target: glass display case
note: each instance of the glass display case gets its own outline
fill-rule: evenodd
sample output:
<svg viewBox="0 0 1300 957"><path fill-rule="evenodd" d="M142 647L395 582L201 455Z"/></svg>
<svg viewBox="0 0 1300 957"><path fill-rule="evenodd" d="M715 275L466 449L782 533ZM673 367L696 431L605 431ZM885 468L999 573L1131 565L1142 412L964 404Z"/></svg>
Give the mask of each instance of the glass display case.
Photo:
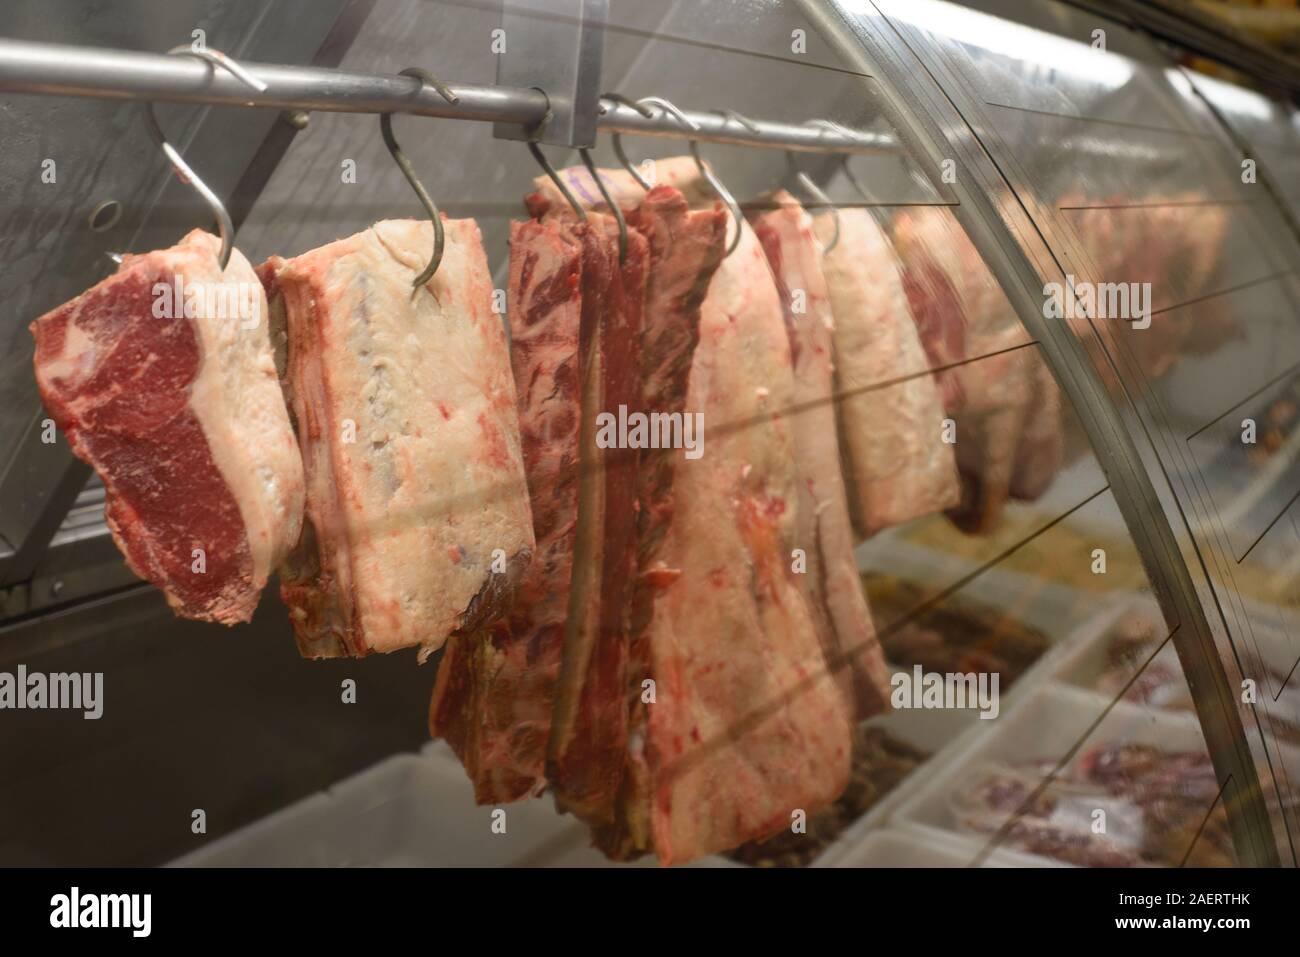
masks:
<svg viewBox="0 0 1300 957"><path fill-rule="evenodd" d="M1300 776L1300 505L1300 193L1300 114L1280 95L1184 69L1174 49L1129 26L1059 0L740 0L610 3L602 18L602 128L589 159L614 184L629 166L728 218L719 242L750 235L789 335L765 354L753 301L728 315L748 336L726 355L706 297L686 408L709 391L696 375L761 393L756 416L708 421L713 461L788 489L772 541L728 546L735 502L680 464L668 552L688 574L703 541L751 580L753 620L672 581L654 594L656 627L597 639L627 652L617 720L626 723L614 811L583 804L597 784L559 784L554 728L537 785L509 802L475 786L502 757L479 738L490 728L521 735L520 699L562 715L579 647L568 624L558 692L502 688L471 669L464 643L514 641L513 624L427 650L301 661L274 580L251 622L230 628L180 619L123 565L103 516L106 483L43 432L28 323L110 274L106 253L164 248L209 217L200 199L167 176L136 104L85 89L105 78L23 79L26 42L163 50L203 28L207 43L245 61L390 77L415 64L468 91L500 84L502 3L481 0L381 0L367 4L193 3L169 5L168 22L127 35L95 16L22 1L0 44L0 89L21 146L0 160L7 223L0 237L0 285L8 299L0 424L0 671L100 674L104 716L0 710L0 764L17 770L0 796L0 864L613 866L673 862L718 867L1294 865ZM299 255L387 219L424 215L365 106L209 103L202 89L160 99L159 117L233 213L236 247L252 262ZM551 188L524 143L494 137L493 125L432 113L395 119L409 162L448 218L476 220L495 290L513 296L512 223L527 219L524 194ZM738 203L745 229L701 179L673 179L689 149L663 103L724 118L692 146ZM484 682L461 731L428 740L429 693L456 667ZM792 283L774 219L795 203L817 266ZM585 192L580 153L548 142L546 155L592 213L642 201ZM734 141L762 126L814 129L853 148ZM825 396L807 392L808 341L828 347ZM505 3L507 16L566 22L566 5ZM832 582L839 567L860 587L870 618L846 625L859 606ZM811 607L808 625L770 623L783 601ZM86 787L98 791L101 816L70 813ZM618 111L651 97L653 130ZM827 323L823 339L799 338L808 308ZM815 665L794 652L796 633L817 636ZM59 167L57 182L35 186L46 157Z"/></svg>

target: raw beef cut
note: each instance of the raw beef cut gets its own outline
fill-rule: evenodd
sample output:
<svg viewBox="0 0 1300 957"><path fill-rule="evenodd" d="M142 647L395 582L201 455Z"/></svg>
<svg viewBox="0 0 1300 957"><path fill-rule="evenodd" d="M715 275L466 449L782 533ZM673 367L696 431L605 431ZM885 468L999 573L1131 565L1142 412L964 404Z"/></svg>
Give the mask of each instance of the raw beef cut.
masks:
<svg viewBox="0 0 1300 957"><path fill-rule="evenodd" d="M1033 502L1043 495L1060 470L1065 458L1065 431L1063 425L1063 409L1061 392L1042 357L1035 356L1030 374L1032 391L1013 470L1010 487L1012 498Z"/></svg>
<svg viewBox="0 0 1300 957"><path fill-rule="evenodd" d="M511 336L511 360L518 396L522 454L532 508L536 548L534 558L522 578L511 614L494 624L486 636L476 634L449 638L438 672L430 710L430 733L448 740L466 768L479 803L497 805L539 793L543 785L545 756L569 597L578 498L579 438L582 399L578 349L582 300L583 228L555 221L511 223L508 308Z"/></svg>
<svg viewBox="0 0 1300 957"><path fill-rule="evenodd" d="M867 208L846 208L839 210L840 238L823 265L834 323L836 389L850 501L857 530L861 536L957 505L959 489L952 445L943 441L944 406L939 382L927 371L937 365L924 349L906 297L893 249ZM962 324L929 319L940 349L950 352L960 349L964 332ZM817 217L821 236L830 234L830 213Z"/></svg>
<svg viewBox="0 0 1300 957"><path fill-rule="evenodd" d="M700 175L695 160L688 155L649 161L638 168L653 188L649 194L625 169L599 169L600 174L606 188L622 210L629 212L637 207L657 189L665 189L681 195L689 206L711 211L718 205L717 195ZM585 167L577 166L560 170L559 174L583 208L600 211L607 208L602 194ZM541 216L553 210L563 213L568 204L548 177L538 177L534 182L537 191L525 198L525 202L533 216Z"/></svg>
<svg viewBox="0 0 1300 957"><path fill-rule="evenodd" d="M985 534L995 526L1009 497L1034 392L1034 370L1041 360L1004 293L950 212L942 207L919 207L901 212L892 222L892 236L905 275L912 277L905 285L916 314L950 313L936 324L946 329L959 324L965 329L965 354L955 360L962 363L951 370L957 381L954 404L947 409L956 426L955 457L961 481L961 501L946 513L962 531ZM1063 428L1058 417L1036 427L1049 431Z"/></svg>
<svg viewBox="0 0 1300 957"><path fill-rule="evenodd" d="M701 459L675 458L672 496L675 508L659 553L652 615L644 638L629 657L627 706L644 714L643 726L631 725L617 801L610 808L588 800L581 809L606 852L622 859L652 849L665 864L686 860L789 825L791 809L825 804L842 789L847 771L848 712L825 660L811 615L790 566L796 509L793 446L785 418L794 400L793 374L779 298L756 237L746 226L740 248L717 269L702 308L700 341L691 367L685 411L703 411L709 438ZM691 178L671 180L689 196L707 198L691 160L657 163L658 169L690 169ZM570 184L582 184L583 172L565 171ZM620 197L619 172L605 174ZM645 704L647 679L653 682L654 701ZM580 196L595 192L589 179Z"/></svg>
<svg viewBox="0 0 1300 957"><path fill-rule="evenodd" d="M1183 357L1209 354L1243 335L1236 316L1224 298L1213 294L1222 291L1220 267L1229 225L1226 208L1207 202L1207 195L1192 191L1152 197L1149 205L1133 208L1130 199L1119 194L1091 200L1081 190L1065 195L1058 203L1089 257L1088 266L1099 282L1151 282L1152 288L1150 327L1137 330L1124 321L1092 320L1077 311L1068 321L1080 337L1091 338L1093 326L1099 331L1120 330L1113 340L1128 356L1121 364L1133 369L1131 386L1150 383L1170 373ZM1110 363L1101 361L1096 365L1107 387L1117 395L1122 388ZM1190 301L1197 302L1192 309L1169 308Z"/></svg>
<svg viewBox="0 0 1300 957"><path fill-rule="evenodd" d="M522 466L514 388L503 325L491 309L492 288L478 228L472 220L446 220L446 254L431 281L413 292L411 283L427 262L433 241L432 224L410 220L388 221L290 260L274 257L262 267L276 322L283 321L287 332L286 385L308 479L303 539L281 569L282 591L302 654L309 657L357 655L419 645L426 653L441 647L448 635L475 632L503 615L534 547L532 520Z"/></svg>
<svg viewBox="0 0 1300 957"><path fill-rule="evenodd" d="M580 348L583 394L580 445L581 471L572 585L546 771L560 807L589 820L611 801L619 783L627 739L628 715L627 707L629 616L636 576L639 449L598 446L596 416L641 406L641 339L649 249L640 233L629 227L626 262L620 267L616 224L611 216L591 212L583 234L584 254Z"/></svg>
<svg viewBox="0 0 1300 957"><path fill-rule="evenodd" d="M655 703L648 705L646 730L629 741L629 786L623 790L615 828L597 835L604 848L619 857L652 849L664 865L689 860L788 828L795 808L810 813L834 800L846 785L850 748L850 715L823 653L808 607L791 568L797 505L793 443L787 414L795 396L790 354L780 302L759 243L746 224L739 247L718 268L702 308L700 341L691 368L686 409L704 412L707 440L702 458L677 462L674 478L675 513L660 554L664 566L679 573L656 597L643 672L655 681Z"/></svg>
<svg viewBox="0 0 1300 957"><path fill-rule="evenodd" d="M889 677L859 577L836 428L836 396L834 390L833 332L835 328L823 265L823 247L814 235L812 219L789 193L779 192L770 197L777 208L750 218L775 279L782 306L793 361L795 410L791 415L797 483L796 541L807 557L803 579L828 661L837 669L852 711L861 719L888 709Z"/></svg>
<svg viewBox="0 0 1300 957"><path fill-rule="evenodd" d="M577 782L590 794L556 780L557 802L591 823L597 843L612 857L629 858L651 850L666 864L684 861L786 828L796 808L810 811L832 801L847 781L850 720L791 564L796 506L794 447L786 417L795 398L791 358L779 297L758 240L746 225L739 248L716 269L701 308L699 342L690 365L684 412L703 412L707 438L700 459L672 453L671 519L641 584L652 587L652 611L641 638L630 635L625 656L611 651L608 658L625 664L625 689L615 703L606 680L587 690L587 667L570 671L570 647L566 641L564 668L580 680L560 683L551 754L599 754L600 763ZM716 212L717 204L688 157L657 162L657 181ZM620 205L645 195L624 171L600 171ZM617 736L592 733L598 713L617 724L620 705L626 718L626 739L620 755L609 746ZM595 205L598 191L584 170L562 172L580 198ZM551 184L541 180L529 208L543 212L561 201Z"/></svg>
<svg viewBox="0 0 1300 957"><path fill-rule="evenodd" d="M451 742L475 784L479 803L502 803L539 792L544 784L544 760L567 611L577 506L579 420L582 416L578 347L581 304L588 300L588 328L596 328L606 292L582 299L582 227L563 205L554 208L533 196L530 203L545 222L512 225L509 315L512 334L512 358L519 395L525 466L533 505L538 554L524 580L514 614L494 628L490 640L452 639L444 655L431 707L431 730ZM690 358L698 339L699 307L721 254L726 220L720 211L691 211L677 190L658 187L625 212L632 231L645 237L650 256L641 331L641 403L647 408L679 412L684 402ZM640 451L636 536L638 568L648 569L671 514L671 452L651 449ZM648 615L654 572L641 572L633 582L630 643ZM598 243L588 248L596 278L609 277L606 247ZM599 227L609 233L612 224L599 216ZM634 266L640 255L632 237Z"/></svg>
<svg viewBox="0 0 1300 957"><path fill-rule="evenodd" d="M132 570L161 589L180 616L230 624L250 620L270 571L298 537L303 511L303 469L278 384L266 321L267 303L254 271L236 249L224 273L218 262L220 240L197 229L172 248L126 257L115 275L30 324L36 340L35 373L44 403L76 454L95 468L106 486L106 523Z"/></svg>
<svg viewBox="0 0 1300 957"><path fill-rule="evenodd" d="M725 252L727 216L715 201L704 210L691 210L681 190L668 186L655 186L636 209L628 211L628 222L647 236L651 252L651 271L642 333L642 408L649 413L672 416L687 413L690 368L699 342L702 305ZM629 625L628 678L626 700L628 711L628 744L645 740L650 704L644 699L644 682L652 678L648 671L650 630L658 590L675 580L680 571L665 564L661 555L675 512L674 476L684 451L662 448L642 450L638 479L637 570ZM644 835L646 782L643 763L625 761L620 800L622 808L632 808L631 817L639 834ZM620 847L625 839L626 821L617 821L602 833L607 847Z"/></svg>

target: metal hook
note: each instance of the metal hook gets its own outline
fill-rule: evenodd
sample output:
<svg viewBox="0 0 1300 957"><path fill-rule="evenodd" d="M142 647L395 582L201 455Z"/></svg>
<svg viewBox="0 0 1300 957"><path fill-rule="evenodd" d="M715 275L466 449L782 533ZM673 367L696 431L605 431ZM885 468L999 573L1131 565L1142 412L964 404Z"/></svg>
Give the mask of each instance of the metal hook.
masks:
<svg viewBox="0 0 1300 957"><path fill-rule="evenodd" d="M425 268L412 282L413 293L433 278L439 266L445 250L445 233L438 208L415 174L412 164L399 145L392 131L392 113L385 113L380 116L381 132L385 145L404 176L413 189L431 220L434 232L434 242L432 256ZM406 68L399 75L415 78L421 81L421 91L425 82L432 86L448 102L454 104L459 100L448 86L427 71L420 68Z"/></svg>
<svg viewBox="0 0 1300 957"><path fill-rule="evenodd" d="M583 147L578 150L581 160L594 181L598 189L615 218L618 228L619 260L621 266L626 262L628 239L628 232L626 222L622 211L609 192L593 162L588 148Z"/></svg>
<svg viewBox="0 0 1300 957"><path fill-rule="evenodd" d="M530 137L527 143L530 153L573 210L580 221L585 224L588 220L587 212L576 199L567 185L561 178L542 152L537 140L553 117L553 112L549 106L549 96L539 88L534 88L547 97L548 107L542 119L528 132Z"/></svg>
<svg viewBox="0 0 1300 957"><path fill-rule="evenodd" d="M830 253L838 243L840 236L840 222L838 209L829 197L806 172L797 169L792 151L787 151L787 159L795 173L797 180L809 194L813 196L818 206L828 208L832 213L834 224L834 234L831 240L824 248L824 253ZM735 120L754 132L758 132L758 126L736 110L726 110L722 113L726 118Z"/></svg>
<svg viewBox="0 0 1300 957"><path fill-rule="evenodd" d="M807 193L811 195L814 199L816 206L829 209L833 218L834 232L830 242L824 246L823 252L828 254L835 248L839 241L841 233L840 216L837 206L813 179L804 171L798 168L792 151L786 151L786 157L791 169L795 174L796 179Z"/></svg>
<svg viewBox="0 0 1300 957"><path fill-rule="evenodd" d="M653 187L629 160L622 145L622 134L615 132L610 134L611 144L614 152L621 165L633 178L635 182L648 192ZM627 106L648 118L653 117L653 111L648 107L623 95L615 93L606 93L601 95L601 100L608 100ZM602 114L608 112L608 108L602 102L601 107Z"/></svg>
<svg viewBox="0 0 1300 957"><path fill-rule="evenodd" d="M735 220L736 232L724 255L730 256L738 246L741 238L744 222L743 213L734 197L715 175L701 157L697 141L688 138L689 149L701 175L729 209ZM675 105L661 97L647 97L640 100L640 104L649 104L657 106L691 131L699 131L699 126L684 115Z"/></svg>
<svg viewBox="0 0 1300 957"><path fill-rule="evenodd" d="M181 155L166 139L154 111L152 102L146 101L144 105L147 129L168 160L180 181L193 187L210 207L217 221L221 245L218 258L220 267L224 272L228 264L232 248L233 225L228 212L221 201L185 161ZM261 93L267 89L266 84L248 72L232 59L220 51L183 44L168 50L166 54L193 56L227 71L253 89Z"/></svg>
<svg viewBox="0 0 1300 957"><path fill-rule="evenodd" d="M581 222L585 223L589 220L586 211L577 200L567 185L558 174L542 152L536 141L530 140L527 144L530 152L536 161L572 208Z"/></svg>

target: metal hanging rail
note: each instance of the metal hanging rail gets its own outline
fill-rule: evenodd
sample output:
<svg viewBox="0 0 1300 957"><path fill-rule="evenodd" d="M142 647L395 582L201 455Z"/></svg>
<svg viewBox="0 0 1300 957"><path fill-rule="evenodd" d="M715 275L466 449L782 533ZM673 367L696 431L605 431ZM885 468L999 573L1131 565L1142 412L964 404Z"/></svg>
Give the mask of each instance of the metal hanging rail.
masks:
<svg viewBox="0 0 1300 957"><path fill-rule="evenodd" d="M0 92L223 105L290 110L366 113L398 112L418 115L513 124L534 129L548 114L547 96L535 89L449 84L458 101L454 104L418 79L395 75L356 73L330 69L241 62L240 66L267 89L257 92L237 77L193 57L89 47L0 39ZM856 131L754 120L743 123L723 112L681 110L697 128L688 131L676 117L658 108L649 117L628 105L603 98L596 126L603 132L686 138L710 142L819 153L876 153L896 150L893 137Z"/></svg>

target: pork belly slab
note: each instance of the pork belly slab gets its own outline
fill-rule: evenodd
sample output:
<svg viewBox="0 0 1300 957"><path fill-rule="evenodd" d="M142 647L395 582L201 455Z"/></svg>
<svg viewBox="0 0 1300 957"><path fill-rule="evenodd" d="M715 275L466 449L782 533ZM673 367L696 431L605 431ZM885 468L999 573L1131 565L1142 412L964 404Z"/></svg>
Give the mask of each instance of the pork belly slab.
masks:
<svg viewBox="0 0 1300 957"><path fill-rule="evenodd" d="M473 220L445 220L446 251L435 277L413 293L411 283L429 259L433 241L432 223L393 219L290 260L274 257L260 271L270 293L273 317L285 324L288 354L284 380L308 478L303 538L281 568L282 594L304 657L356 656L418 645L426 652L439 648L450 634L475 632L503 615L532 553L534 538L522 463L514 388L504 330L491 308L492 289L479 231Z"/></svg>
<svg viewBox="0 0 1300 957"><path fill-rule="evenodd" d="M268 331L266 298L248 261L235 249L224 272L219 264L220 239L197 229L172 248L126 257L118 271L82 295L34 321L36 378L45 406L77 455L94 467L106 486L106 523L132 571L161 589L178 616L229 624L250 620L271 570L298 537L303 511L303 468L277 381Z"/></svg>
<svg viewBox="0 0 1300 957"><path fill-rule="evenodd" d="M952 445L943 442L943 384L928 371L935 367L926 353L907 300L893 249L867 208L844 208L839 211L840 238L823 263L834 322L835 370L839 427L843 442L849 500L857 530L863 538L889 527L956 506L960 495ZM818 217L819 235L830 236L829 213Z"/></svg>
<svg viewBox="0 0 1300 957"><path fill-rule="evenodd" d="M790 194L782 191L770 197L776 209L750 217L777 285L790 344L794 375L794 410L790 417L796 465L797 499L796 543L806 554L805 586L828 660L837 671L851 708L860 719L888 709L889 678L859 576L837 435L837 404L841 399L834 390L834 323L826 278L823 273L823 248L813 231L813 220ZM937 442L937 426L932 422L929 437Z"/></svg>

